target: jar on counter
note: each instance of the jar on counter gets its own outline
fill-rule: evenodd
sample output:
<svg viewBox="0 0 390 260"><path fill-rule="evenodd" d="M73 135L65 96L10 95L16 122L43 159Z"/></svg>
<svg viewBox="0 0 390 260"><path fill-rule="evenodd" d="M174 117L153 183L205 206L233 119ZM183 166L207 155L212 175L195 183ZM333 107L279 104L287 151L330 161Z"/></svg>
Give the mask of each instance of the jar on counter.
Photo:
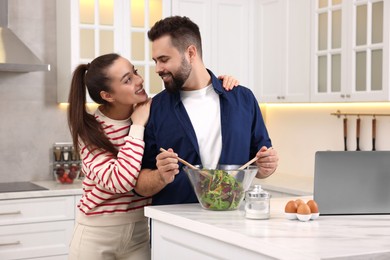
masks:
<svg viewBox="0 0 390 260"><path fill-rule="evenodd" d="M261 185L254 185L251 189L246 192L245 201L245 214L246 218L253 219L269 219L270 215L270 199L271 195L266 191L261 188Z"/></svg>

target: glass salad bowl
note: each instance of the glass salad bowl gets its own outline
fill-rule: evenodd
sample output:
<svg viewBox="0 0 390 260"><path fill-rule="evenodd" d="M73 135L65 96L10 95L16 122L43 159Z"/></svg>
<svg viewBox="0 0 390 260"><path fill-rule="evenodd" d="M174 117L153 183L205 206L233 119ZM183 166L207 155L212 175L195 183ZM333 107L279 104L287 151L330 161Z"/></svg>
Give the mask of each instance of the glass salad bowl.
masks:
<svg viewBox="0 0 390 260"><path fill-rule="evenodd" d="M232 210L236 210L240 205L243 200L245 193L249 188L258 170L257 166L249 166L243 170L237 170L241 165L220 165L215 169L203 169L202 166L195 166L197 169L193 169L187 166L184 166L184 170L187 174L200 204L204 209L221 211Z"/></svg>

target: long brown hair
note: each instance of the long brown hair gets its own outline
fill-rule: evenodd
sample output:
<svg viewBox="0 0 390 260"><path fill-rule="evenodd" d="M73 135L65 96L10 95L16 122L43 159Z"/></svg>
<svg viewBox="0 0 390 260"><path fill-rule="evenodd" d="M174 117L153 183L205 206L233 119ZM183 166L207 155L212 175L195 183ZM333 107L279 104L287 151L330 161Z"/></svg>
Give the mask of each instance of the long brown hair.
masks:
<svg viewBox="0 0 390 260"><path fill-rule="evenodd" d="M120 56L114 53L98 56L89 64L81 64L75 69L73 74L69 96L68 123L72 137L73 143L76 150L79 151L79 138L91 149L100 148L111 152L116 156L118 151L116 147L111 143L105 134L99 122L95 119L94 115L88 113L86 106L86 88L93 101L99 104L108 104L108 102L101 98L100 93L102 91L110 92L110 79L107 74L107 70Z"/></svg>

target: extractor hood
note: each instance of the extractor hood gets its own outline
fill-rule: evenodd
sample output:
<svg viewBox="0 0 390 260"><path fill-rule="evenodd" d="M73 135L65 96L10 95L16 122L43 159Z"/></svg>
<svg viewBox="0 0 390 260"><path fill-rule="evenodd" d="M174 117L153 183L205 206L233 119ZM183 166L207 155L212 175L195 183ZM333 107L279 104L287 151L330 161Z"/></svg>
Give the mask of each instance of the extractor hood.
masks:
<svg viewBox="0 0 390 260"><path fill-rule="evenodd" d="M50 65L42 63L28 47L18 38L8 26L8 0L0 0L0 71L17 72L50 71Z"/></svg>

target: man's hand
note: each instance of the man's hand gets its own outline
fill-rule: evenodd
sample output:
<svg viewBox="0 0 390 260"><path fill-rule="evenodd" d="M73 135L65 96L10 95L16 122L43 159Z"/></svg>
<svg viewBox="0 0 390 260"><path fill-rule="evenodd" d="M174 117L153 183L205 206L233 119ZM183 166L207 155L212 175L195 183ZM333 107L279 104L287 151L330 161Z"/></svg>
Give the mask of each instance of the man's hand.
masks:
<svg viewBox="0 0 390 260"><path fill-rule="evenodd" d="M258 178L265 178L269 176L274 173L278 165L278 161L279 159L276 150L271 147L272 148L268 148L264 146L257 152L256 157L259 159L255 162L259 170L256 176Z"/></svg>
<svg viewBox="0 0 390 260"><path fill-rule="evenodd" d="M175 175L179 173L178 156L177 154L173 152L173 149L169 148L168 150L157 155L156 160L156 165L158 169L158 173L159 173L162 180L165 184L168 184L174 181Z"/></svg>

